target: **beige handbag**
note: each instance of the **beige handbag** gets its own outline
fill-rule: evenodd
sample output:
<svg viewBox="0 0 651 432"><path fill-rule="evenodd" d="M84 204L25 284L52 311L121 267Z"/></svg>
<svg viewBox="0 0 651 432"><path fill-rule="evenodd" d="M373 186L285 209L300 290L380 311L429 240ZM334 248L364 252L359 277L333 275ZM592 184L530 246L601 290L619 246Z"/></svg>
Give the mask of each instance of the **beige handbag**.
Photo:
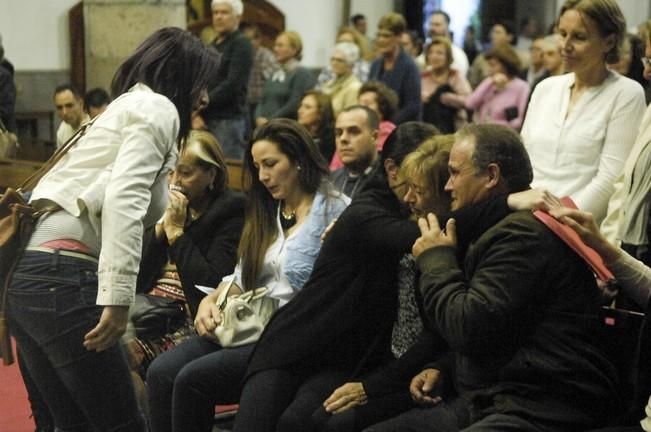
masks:
<svg viewBox="0 0 651 432"><path fill-rule="evenodd" d="M0 158L15 158L17 155L19 147L16 134L9 132L0 119Z"/></svg>
<svg viewBox="0 0 651 432"><path fill-rule="evenodd" d="M221 314L221 323L215 328L215 334L222 347L236 347L256 342L273 314L278 307L278 301L267 296L269 290L265 287L259 288L239 294L226 296L233 284L232 280L222 292L216 302Z"/></svg>

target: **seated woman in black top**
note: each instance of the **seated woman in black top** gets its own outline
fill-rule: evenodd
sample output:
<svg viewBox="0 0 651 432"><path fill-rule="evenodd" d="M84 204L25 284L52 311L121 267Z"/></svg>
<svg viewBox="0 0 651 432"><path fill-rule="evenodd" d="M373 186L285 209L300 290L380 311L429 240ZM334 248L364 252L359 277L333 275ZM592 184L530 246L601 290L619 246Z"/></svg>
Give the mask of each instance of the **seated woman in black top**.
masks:
<svg viewBox="0 0 651 432"><path fill-rule="evenodd" d="M215 287L225 275L231 274L235 266L237 247L244 223L245 196L228 188L228 172L220 145L211 133L203 131L192 131L170 177L169 204L162 219L153 227L145 232L142 257L136 291L177 301L183 306L178 313L186 316L179 321L185 324L162 333L142 332L134 336L127 344L132 366L143 376L148 366L158 354L177 345L194 333L193 321L200 301L206 294L198 289L196 285ZM137 297L135 313L139 302Z"/></svg>

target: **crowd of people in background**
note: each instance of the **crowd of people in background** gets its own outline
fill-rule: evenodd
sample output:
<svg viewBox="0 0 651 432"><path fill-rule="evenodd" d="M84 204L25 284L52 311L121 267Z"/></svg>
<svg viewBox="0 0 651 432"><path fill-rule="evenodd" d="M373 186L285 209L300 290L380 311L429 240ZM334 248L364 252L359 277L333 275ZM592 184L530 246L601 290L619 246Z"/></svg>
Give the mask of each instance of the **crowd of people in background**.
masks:
<svg viewBox="0 0 651 432"><path fill-rule="evenodd" d="M109 92L95 88L84 95L72 85L57 86L52 97L60 120L56 146L78 140L63 160L41 180L31 195L32 204L46 213L39 220L9 285L8 304L22 372L39 432L59 430L210 432L214 425L215 405L238 404L232 431L584 431L651 431L651 375L647 364L624 368L600 317L620 301L640 317L648 311L651 294L651 110L647 108L651 70L651 19L639 26L639 35L630 34L616 0L565 0L547 35L530 16L517 29L508 19L492 22L486 46L477 42L477 28L467 27L462 48L451 39L449 15L440 9L431 13L424 39L395 11L380 17L374 41L367 38L367 19L358 13L338 33L322 69L314 72L301 63L304 49L301 35L291 29L278 33L270 50L256 25L241 22L244 6L241 0L212 0L212 22L216 37L208 46L181 29L165 28L153 33L117 70ZM260 290L271 311L254 341L232 346L219 337L224 299ZM0 62L0 121L13 130L13 66ZM230 189L227 159L241 162L244 191ZM167 311L158 326L143 328L139 311L152 307ZM596 280L591 263L612 270L620 289ZM644 332L634 357L651 348ZM587 246L601 258L579 254Z"/></svg>

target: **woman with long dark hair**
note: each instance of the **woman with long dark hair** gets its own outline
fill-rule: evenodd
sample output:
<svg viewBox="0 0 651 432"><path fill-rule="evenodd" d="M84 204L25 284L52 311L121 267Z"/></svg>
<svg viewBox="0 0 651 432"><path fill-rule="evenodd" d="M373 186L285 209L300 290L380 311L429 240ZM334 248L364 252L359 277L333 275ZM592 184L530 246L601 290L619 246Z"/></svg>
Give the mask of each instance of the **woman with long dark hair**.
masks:
<svg viewBox="0 0 651 432"><path fill-rule="evenodd" d="M198 107L217 63L213 55L191 34L176 28L164 28L148 37L118 69L111 85L114 100L63 159L37 184L30 201L37 209L55 205L57 209L40 219L16 268L9 290L8 303L12 329L26 367L54 418L55 426L60 430L143 431L145 427L137 406L128 366L118 340L126 328L128 309L134 298L144 228L153 225L162 215L167 203L167 175L176 160L178 149L189 130L192 111Z"/></svg>

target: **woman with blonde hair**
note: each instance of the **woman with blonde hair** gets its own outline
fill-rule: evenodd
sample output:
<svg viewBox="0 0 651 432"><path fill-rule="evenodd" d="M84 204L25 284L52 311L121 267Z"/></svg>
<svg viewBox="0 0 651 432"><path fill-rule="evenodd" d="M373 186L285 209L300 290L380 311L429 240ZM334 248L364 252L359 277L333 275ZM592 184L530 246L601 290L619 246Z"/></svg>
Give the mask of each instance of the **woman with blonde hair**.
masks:
<svg viewBox="0 0 651 432"><path fill-rule="evenodd" d="M265 84L263 88L261 99L256 109L255 117L256 126L260 126L275 118L285 118L296 119L296 114L302 95L314 85L312 76L308 70L300 64L303 46L300 35L293 31L284 31L276 37L273 49L277 61L280 67Z"/></svg>

